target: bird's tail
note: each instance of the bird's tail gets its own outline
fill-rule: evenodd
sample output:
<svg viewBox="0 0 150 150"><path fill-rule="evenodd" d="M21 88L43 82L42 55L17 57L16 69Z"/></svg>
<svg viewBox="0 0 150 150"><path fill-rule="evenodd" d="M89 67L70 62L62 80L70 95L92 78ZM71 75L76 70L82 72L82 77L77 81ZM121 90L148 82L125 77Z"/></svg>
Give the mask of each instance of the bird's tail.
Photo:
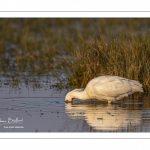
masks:
<svg viewBox="0 0 150 150"><path fill-rule="evenodd" d="M130 80L130 84L132 85L132 91L135 92L144 92L143 89L142 84L137 81L133 80Z"/></svg>

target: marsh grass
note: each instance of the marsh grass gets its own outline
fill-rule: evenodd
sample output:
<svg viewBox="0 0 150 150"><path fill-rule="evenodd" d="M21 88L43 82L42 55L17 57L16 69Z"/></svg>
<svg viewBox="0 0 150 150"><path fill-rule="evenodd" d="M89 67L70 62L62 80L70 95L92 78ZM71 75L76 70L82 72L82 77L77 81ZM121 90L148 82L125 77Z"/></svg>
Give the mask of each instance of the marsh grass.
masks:
<svg viewBox="0 0 150 150"><path fill-rule="evenodd" d="M1 40L0 45L0 51L1 57L0 64L1 62L0 70L5 72L14 70L20 72L27 71L41 73L48 71L53 68L53 64L51 64L55 61L56 45L54 42L56 40L57 36L51 36L52 34L52 28L50 31L49 27L50 27L48 20L38 19L1 19L0 22L0 36Z"/></svg>
<svg viewBox="0 0 150 150"><path fill-rule="evenodd" d="M85 40L79 37L80 39L80 43L78 47L73 51L69 53L69 50L67 51L69 54L69 57L64 56L64 60L63 65L68 75L68 81L73 85L79 87L85 87L88 82L92 79L98 76L106 75L110 75L121 76L126 78L140 81L143 85L145 91L150 91L150 51L149 47L150 39L150 30L146 33L140 34L124 34L119 36L115 38L105 38L102 34L98 37Z"/></svg>
<svg viewBox="0 0 150 150"><path fill-rule="evenodd" d="M84 18L80 19L76 18L71 19L69 18L21 18L0 18L0 72L5 73L10 72L14 72L21 74L24 72L28 72L34 74L43 74L46 72L54 72L54 74L62 85L62 81L60 79L60 70L67 75L68 82L75 87L85 87L88 81L95 77L102 75L117 75L132 79L138 80L143 84L145 92L150 90L150 51L149 47L150 39L149 29L150 23L150 19L145 18L141 19L137 18L136 19L116 18L117 19L109 18L105 19L91 18L93 19Z"/></svg>

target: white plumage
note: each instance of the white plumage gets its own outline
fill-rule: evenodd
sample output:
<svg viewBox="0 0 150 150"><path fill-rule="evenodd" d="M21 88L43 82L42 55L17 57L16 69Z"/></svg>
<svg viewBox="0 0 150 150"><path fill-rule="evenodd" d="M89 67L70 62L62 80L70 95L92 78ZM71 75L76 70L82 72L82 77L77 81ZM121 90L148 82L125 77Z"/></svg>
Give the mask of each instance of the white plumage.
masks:
<svg viewBox="0 0 150 150"><path fill-rule="evenodd" d="M103 101L113 102L117 100L119 100L135 92L143 92L142 84L141 84L137 81L124 78L123 77L106 75L107 76L100 76L91 80L87 85L85 89L76 89L69 92L67 94L65 97L65 101L67 102L71 102L74 99L86 100L91 99L95 99Z"/></svg>

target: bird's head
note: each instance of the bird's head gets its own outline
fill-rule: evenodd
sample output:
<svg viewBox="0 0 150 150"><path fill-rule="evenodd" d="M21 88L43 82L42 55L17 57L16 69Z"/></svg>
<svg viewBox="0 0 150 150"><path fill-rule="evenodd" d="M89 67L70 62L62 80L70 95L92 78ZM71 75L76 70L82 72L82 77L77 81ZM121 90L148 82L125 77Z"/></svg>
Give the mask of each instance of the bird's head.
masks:
<svg viewBox="0 0 150 150"><path fill-rule="evenodd" d="M65 102L72 102L75 97L74 96L72 91L70 92L68 92L65 97Z"/></svg>
<svg viewBox="0 0 150 150"><path fill-rule="evenodd" d="M72 102L75 98L80 99L79 94L80 96L80 93L85 89L82 88L80 89L75 89L67 93L65 97L65 102Z"/></svg>

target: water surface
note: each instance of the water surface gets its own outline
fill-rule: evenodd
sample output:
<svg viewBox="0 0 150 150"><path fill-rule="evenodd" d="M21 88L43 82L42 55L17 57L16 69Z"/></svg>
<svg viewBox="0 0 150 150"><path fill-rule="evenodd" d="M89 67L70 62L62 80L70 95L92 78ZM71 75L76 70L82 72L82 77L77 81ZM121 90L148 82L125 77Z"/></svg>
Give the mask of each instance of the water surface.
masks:
<svg viewBox="0 0 150 150"><path fill-rule="evenodd" d="M64 97L68 90L69 89L64 88L60 89L55 79L43 76L41 79L35 78L33 80L29 80L28 84L22 81L15 85L10 83L10 79L1 77L0 96L0 132L150 132L150 95L145 96L141 97L137 97L133 99L131 97L127 100L123 100L120 104L110 104L90 101L86 102L76 100L72 103L64 103Z"/></svg>

